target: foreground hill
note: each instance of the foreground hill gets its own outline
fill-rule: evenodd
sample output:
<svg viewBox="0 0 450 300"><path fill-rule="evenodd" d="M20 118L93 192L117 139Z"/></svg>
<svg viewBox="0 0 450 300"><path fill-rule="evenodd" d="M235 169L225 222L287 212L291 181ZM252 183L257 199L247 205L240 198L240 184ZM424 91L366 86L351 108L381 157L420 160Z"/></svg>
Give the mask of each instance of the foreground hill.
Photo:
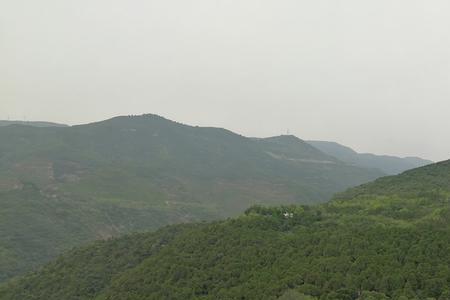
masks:
<svg viewBox="0 0 450 300"><path fill-rule="evenodd" d="M357 166L368 168L375 168L380 170L387 174L392 175L398 174L408 170L434 163L432 161L426 160L420 158L412 157L401 158L392 156L381 155L377 155L366 153L358 153L352 149L334 142L316 141L308 141L308 143L325 153L334 157L344 162Z"/></svg>
<svg viewBox="0 0 450 300"><path fill-rule="evenodd" d="M155 229L168 224L200 220L210 220L237 215L253 204L267 204L308 203L326 201L336 192L374 179L382 175L380 171L350 166L326 155L297 138L289 136L279 137L263 141L250 139L220 128L201 128L179 124L154 115L120 117L101 122L81 126L40 128L18 125L0 127L0 281L35 268L65 250L94 239L104 239L130 232Z"/></svg>
<svg viewBox="0 0 450 300"><path fill-rule="evenodd" d="M0 300L27 299L34 300L71 299L117 300L152 299L278 299L425 299L450 300L450 161L407 172L402 175L384 178L341 194L331 203L312 206L252 207L241 217L218 222L170 226L153 233L133 235L96 243L67 253L35 273L13 281L0 288Z"/></svg>

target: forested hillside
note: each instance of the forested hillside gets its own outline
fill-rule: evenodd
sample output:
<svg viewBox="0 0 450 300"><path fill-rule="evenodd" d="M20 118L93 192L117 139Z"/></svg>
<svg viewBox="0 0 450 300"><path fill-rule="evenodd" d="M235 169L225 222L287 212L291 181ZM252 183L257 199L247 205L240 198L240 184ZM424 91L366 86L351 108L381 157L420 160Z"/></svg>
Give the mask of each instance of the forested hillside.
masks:
<svg viewBox="0 0 450 300"><path fill-rule="evenodd" d="M0 281L34 268L65 250L88 241L107 238L131 232L151 230L168 224L217 219L237 215L253 204L267 204L310 203L327 201L333 193L384 175L379 171L350 166L326 155L295 137L282 137L261 141L247 138L223 129L194 127L176 123L155 115L116 117L103 122L71 127L36 127L17 125L0 127L0 269Z"/></svg>
<svg viewBox="0 0 450 300"><path fill-rule="evenodd" d="M96 243L67 253L35 273L13 281L0 288L0 300L23 299L37 300L68 299L122 300L147 299L369 299L450 299L450 160L407 172L402 175L384 178L339 194L331 203L309 206L284 206L272 207L254 206L239 217L217 222L179 225L166 227L154 233L138 234Z"/></svg>

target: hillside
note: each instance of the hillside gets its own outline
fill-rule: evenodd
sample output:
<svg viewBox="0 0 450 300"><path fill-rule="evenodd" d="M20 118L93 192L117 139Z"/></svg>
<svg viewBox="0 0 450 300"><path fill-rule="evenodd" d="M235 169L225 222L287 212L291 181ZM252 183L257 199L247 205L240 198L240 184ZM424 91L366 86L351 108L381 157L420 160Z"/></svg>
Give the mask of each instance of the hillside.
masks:
<svg viewBox="0 0 450 300"><path fill-rule="evenodd" d="M301 162L319 163L326 164L337 164L339 160L320 151L306 142L292 135L281 135L283 136L278 136L266 138L255 138L254 140L256 141L266 149L266 153L275 158Z"/></svg>
<svg viewBox="0 0 450 300"><path fill-rule="evenodd" d="M101 122L78 126L41 128L17 125L0 127L0 221L0 281L35 268L65 250L94 239L105 239L131 232L155 229L168 224L217 219L237 215L253 204L278 205L292 203L310 203L326 201L336 192L374 179L384 174L378 171L350 166L327 156L299 139L292 137L281 137L263 142L241 136L224 129L194 127L181 124L153 115L114 118Z"/></svg>
<svg viewBox="0 0 450 300"><path fill-rule="evenodd" d="M121 238L98 242L83 248L72 250L46 266L40 271L12 281L0 288L0 300L24 299L37 300L67 299L122 300L147 299L370 299L450 299L450 161L406 172L401 175L384 178L342 193L331 203L312 206L285 206L269 208L254 206L237 218L214 222L169 226L152 233L131 235Z"/></svg>
<svg viewBox="0 0 450 300"><path fill-rule="evenodd" d="M50 122L36 121L14 121L4 120L0 120L0 126L19 125L31 126L36 127L67 127L68 125Z"/></svg>
<svg viewBox="0 0 450 300"><path fill-rule="evenodd" d="M432 161L421 159L422 158L410 157L403 158L392 156L380 155L376 155L368 153L358 153L352 149L334 142L316 141L309 141L307 142L321 151L342 161L356 166L368 168L375 168L380 170L389 175L395 175L404 172L404 171L420 167L433 163Z"/></svg>

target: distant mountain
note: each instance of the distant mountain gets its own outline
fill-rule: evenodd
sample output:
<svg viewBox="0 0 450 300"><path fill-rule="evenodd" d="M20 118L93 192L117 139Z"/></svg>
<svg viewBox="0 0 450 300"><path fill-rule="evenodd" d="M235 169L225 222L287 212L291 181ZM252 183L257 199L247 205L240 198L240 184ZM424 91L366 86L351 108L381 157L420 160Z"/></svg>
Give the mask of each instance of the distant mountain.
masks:
<svg viewBox="0 0 450 300"><path fill-rule="evenodd" d="M28 299L33 300L86 299L101 300L169 299L173 300L198 299L334 299L382 300L395 299L450 299L450 160L406 172L401 175L382 178L371 183L354 188L340 194L330 203L310 206L251 207L240 217L223 221L169 226L152 233L131 235L116 239L100 242L68 252L39 271L13 281L0 287L0 300Z"/></svg>
<svg viewBox="0 0 450 300"><path fill-rule="evenodd" d="M369 153L358 153L352 149L334 142L318 141L309 141L307 142L321 151L342 161L353 165L368 168L376 168L390 175L395 175L408 170L434 163L432 161L414 157L401 158L392 156L368 154Z"/></svg>
<svg viewBox="0 0 450 300"><path fill-rule="evenodd" d="M313 203L326 201L336 192L370 181L383 175L380 171L348 165L321 152L298 138L287 136L256 140L238 135L225 129L193 127L181 124L153 115L119 117L97 123L68 127L53 127L9 126L0 127L0 263L0 281L35 268L65 250L95 239L105 239L131 232L155 229L168 224L223 218L237 215L253 204L276 205L294 203Z"/></svg>
<svg viewBox="0 0 450 300"><path fill-rule="evenodd" d="M0 126L19 125L31 126L36 127L66 127L69 125L54 123L50 122L34 121L12 121L0 120Z"/></svg>
<svg viewBox="0 0 450 300"><path fill-rule="evenodd" d="M254 139L266 149L266 153L277 159L282 159L294 161L327 164L337 164L342 163L334 157L326 154L320 151L306 142L292 135L281 135L283 136L278 136L266 138L256 138Z"/></svg>

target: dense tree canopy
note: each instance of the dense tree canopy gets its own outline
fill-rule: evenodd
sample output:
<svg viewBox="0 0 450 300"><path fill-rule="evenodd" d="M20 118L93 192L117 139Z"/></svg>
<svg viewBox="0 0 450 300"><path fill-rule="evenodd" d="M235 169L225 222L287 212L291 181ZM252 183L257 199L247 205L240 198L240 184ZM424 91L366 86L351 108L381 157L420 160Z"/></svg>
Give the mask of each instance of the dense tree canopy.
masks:
<svg viewBox="0 0 450 300"><path fill-rule="evenodd" d="M37 272L15 280L0 288L0 300L23 299L38 300L75 299L116 300L171 299L316 299L324 300L423 299L450 300L450 163L446 162L359 187L340 195L329 204L310 206L251 207L241 217L210 223L186 224L166 227L154 233L138 234L96 243L87 247L71 251Z"/></svg>

